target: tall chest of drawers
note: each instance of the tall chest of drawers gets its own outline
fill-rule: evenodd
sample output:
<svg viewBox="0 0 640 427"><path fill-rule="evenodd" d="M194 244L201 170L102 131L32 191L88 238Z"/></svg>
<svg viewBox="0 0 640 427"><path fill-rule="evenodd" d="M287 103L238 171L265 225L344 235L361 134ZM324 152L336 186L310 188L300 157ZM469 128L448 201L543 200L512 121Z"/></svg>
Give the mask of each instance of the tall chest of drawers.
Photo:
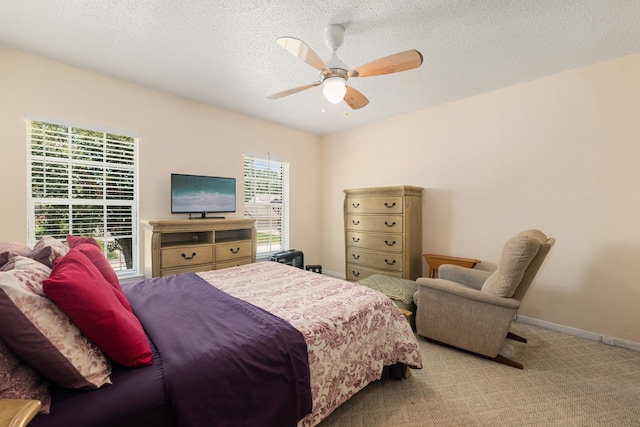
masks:
<svg viewBox="0 0 640 427"><path fill-rule="evenodd" d="M344 214L346 246L346 279L352 281L356 281L374 274L382 274L394 277L414 280L422 275L422 198L423 188L410 186L345 189Z"/></svg>

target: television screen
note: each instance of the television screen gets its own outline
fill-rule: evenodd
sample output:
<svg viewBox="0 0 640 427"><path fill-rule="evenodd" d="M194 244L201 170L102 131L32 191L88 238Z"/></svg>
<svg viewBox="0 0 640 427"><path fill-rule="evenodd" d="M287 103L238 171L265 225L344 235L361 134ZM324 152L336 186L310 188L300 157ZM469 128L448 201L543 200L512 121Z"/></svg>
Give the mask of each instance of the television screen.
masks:
<svg viewBox="0 0 640 427"><path fill-rule="evenodd" d="M171 173L171 213L200 213L204 217L205 213L235 212L236 208L236 179L232 178L179 174Z"/></svg>

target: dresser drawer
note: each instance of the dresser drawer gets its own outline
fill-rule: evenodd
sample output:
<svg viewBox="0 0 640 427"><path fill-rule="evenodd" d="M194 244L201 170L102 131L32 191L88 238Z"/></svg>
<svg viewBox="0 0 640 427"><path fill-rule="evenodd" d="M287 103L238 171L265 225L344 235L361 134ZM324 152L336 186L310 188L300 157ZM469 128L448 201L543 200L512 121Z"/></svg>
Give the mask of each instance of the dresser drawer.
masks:
<svg viewBox="0 0 640 427"><path fill-rule="evenodd" d="M368 233L353 231L347 231L347 245L353 247L376 250L380 251L401 252L403 251L403 237L396 234L378 233Z"/></svg>
<svg viewBox="0 0 640 427"><path fill-rule="evenodd" d="M213 247L210 245L187 245L162 249L162 259L161 263L163 269L175 267L180 267L191 266L201 264L213 264Z"/></svg>
<svg viewBox="0 0 640 427"><path fill-rule="evenodd" d="M162 269L160 275L162 277L187 272L198 272L214 270L214 264L204 264L192 266L180 267Z"/></svg>
<svg viewBox="0 0 640 427"><path fill-rule="evenodd" d="M382 270L378 270L351 263L347 263L347 269L346 276L347 280L352 281L357 281L365 278L375 274L383 274L387 276L398 278L403 278L403 272L391 272Z"/></svg>
<svg viewBox="0 0 640 427"><path fill-rule="evenodd" d="M364 250L355 249L350 247L347 251L347 262L354 263L367 267L384 270L395 271L403 271L403 257L401 253L388 253L372 252Z"/></svg>
<svg viewBox="0 0 640 427"><path fill-rule="evenodd" d="M220 244L216 244L216 263L227 261L234 260L238 258L251 257L252 253L253 245L251 241L236 241L236 242Z"/></svg>
<svg viewBox="0 0 640 427"><path fill-rule="evenodd" d="M352 230L393 233L403 233L403 219L402 215L361 215L349 214L347 217L347 229Z"/></svg>
<svg viewBox="0 0 640 427"><path fill-rule="evenodd" d="M388 196L390 197L355 197L347 199L347 213L359 213L390 214L403 213L403 197Z"/></svg>

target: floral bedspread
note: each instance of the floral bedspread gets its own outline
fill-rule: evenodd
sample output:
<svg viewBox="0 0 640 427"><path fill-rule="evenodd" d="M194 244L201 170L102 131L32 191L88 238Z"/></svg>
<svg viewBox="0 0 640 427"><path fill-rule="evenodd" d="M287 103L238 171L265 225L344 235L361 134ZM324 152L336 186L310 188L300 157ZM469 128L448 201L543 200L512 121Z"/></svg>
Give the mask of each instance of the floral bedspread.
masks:
<svg viewBox="0 0 640 427"><path fill-rule="evenodd" d="M287 321L304 335L308 348L313 404L312 412L300 421L299 426L307 427L316 425L352 396L372 381L380 379L384 366L402 362L414 368L422 368L422 361L417 342L409 324L393 302L380 292L358 284L273 262L261 262L243 266L198 273L201 277L220 290L251 303Z"/></svg>

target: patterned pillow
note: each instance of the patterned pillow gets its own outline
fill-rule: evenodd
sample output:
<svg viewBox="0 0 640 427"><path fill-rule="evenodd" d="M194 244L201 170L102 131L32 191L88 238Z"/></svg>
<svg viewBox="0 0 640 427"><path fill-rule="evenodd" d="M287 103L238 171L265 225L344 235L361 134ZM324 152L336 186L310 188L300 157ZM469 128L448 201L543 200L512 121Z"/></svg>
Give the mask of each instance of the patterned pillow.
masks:
<svg viewBox="0 0 640 427"><path fill-rule="evenodd" d="M0 399L25 399L40 400L41 406L39 413L44 414L48 414L50 410L51 396L48 387L48 382L36 371L13 354L6 346L2 340L0 340Z"/></svg>
<svg viewBox="0 0 640 427"><path fill-rule="evenodd" d="M13 270L6 272L0 272L0 336L15 354L53 382L63 387L79 389L95 389L110 383L111 366L100 349L83 334L64 312L48 298L42 294L42 282L49 276L51 269L29 258L15 257L16 264Z"/></svg>

